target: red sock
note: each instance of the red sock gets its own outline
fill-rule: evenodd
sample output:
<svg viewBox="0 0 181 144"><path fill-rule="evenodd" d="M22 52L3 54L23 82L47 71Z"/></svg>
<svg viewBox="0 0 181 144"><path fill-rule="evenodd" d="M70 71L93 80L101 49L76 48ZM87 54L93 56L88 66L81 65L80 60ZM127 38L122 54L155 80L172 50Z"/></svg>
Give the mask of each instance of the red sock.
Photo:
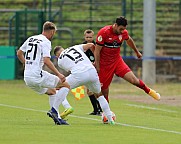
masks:
<svg viewBox="0 0 181 144"><path fill-rule="evenodd" d="M148 94L150 90L150 88L146 86L142 80L139 80L139 85L136 86L142 89Z"/></svg>

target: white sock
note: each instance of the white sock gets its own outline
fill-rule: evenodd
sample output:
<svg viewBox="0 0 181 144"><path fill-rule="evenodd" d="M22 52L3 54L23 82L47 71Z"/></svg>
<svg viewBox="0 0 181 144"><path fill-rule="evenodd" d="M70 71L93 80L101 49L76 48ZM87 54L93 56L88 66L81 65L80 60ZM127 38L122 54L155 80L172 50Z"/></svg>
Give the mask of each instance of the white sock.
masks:
<svg viewBox="0 0 181 144"><path fill-rule="evenodd" d="M52 95L49 95L49 102L50 108L52 108L54 103L55 98L58 91L59 90L56 90L56 94Z"/></svg>
<svg viewBox="0 0 181 144"><path fill-rule="evenodd" d="M56 90L56 94L52 95L49 95L49 103L51 109L53 106L56 95L58 92L58 90ZM70 108L71 106L67 100L67 98L65 98L65 99L62 103L63 107L66 109Z"/></svg>
<svg viewBox="0 0 181 144"><path fill-rule="evenodd" d="M67 98L65 98L65 99L62 103L63 107L66 109L70 108L71 107L68 101L67 102Z"/></svg>
<svg viewBox="0 0 181 144"><path fill-rule="evenodd" d="M60 88L56 94L54 102L53 107L57 112L58 113L58 117L60 118L59 111L59 107L60 105L65 99L68 94L69 90L67 87L62 87L61 90Z"/></svg>
<svg viewBox="0 0 181 144"><path fill-rule="evenodd" d="M111 121L113 121L112 116L112 114L108 103L104 96L100 96L100 97L96 99L98 100L103 111L108 119L109 123Z"/></svg>

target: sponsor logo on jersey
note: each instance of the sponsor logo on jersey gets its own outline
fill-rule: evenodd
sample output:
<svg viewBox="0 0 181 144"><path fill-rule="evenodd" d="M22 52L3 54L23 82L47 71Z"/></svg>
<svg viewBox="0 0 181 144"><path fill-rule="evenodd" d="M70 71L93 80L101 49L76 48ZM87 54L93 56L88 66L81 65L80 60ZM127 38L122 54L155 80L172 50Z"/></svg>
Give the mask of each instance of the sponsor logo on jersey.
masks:
<svg viewBox="0 0 181 144"><path fill-rule="evenodd" d="M113 47L117 47L118 45L117 41L115 41L111 44L113 44Z"/></svg>

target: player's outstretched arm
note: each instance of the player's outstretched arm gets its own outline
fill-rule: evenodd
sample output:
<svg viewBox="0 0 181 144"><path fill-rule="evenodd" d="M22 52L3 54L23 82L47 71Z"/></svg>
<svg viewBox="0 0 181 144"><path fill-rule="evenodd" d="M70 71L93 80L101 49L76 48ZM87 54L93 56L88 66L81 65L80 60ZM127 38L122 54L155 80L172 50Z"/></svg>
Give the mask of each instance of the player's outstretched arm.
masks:
<svg viewBox="0 0 181 144"><path fill-rule="evenodd" d="M139 59L140 57L141 59L142 55L137 48L132 38L129 36L129 39L126 41L130 48L131 47L133 49L136 54Z"/></svg>

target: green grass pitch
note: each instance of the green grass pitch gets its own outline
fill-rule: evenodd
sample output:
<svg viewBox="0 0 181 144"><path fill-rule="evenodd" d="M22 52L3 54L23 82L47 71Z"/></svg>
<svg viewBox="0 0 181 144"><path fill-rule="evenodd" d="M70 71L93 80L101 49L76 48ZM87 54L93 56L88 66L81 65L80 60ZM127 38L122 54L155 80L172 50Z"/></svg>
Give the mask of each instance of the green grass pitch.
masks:
<svg viewBox="0 0 181 144"><path fill-rule="evenodd" d="M169 100L173 102L175 98L181 101L181 95L180 84L157 84L152 86L152 88L156 89L161 93L163 101L162 100L158 102L149 97L141 90L127 83L115 84L111 84L110 95L110 106L112 110L116 115L116 125L112 126L110 125L102 124L100 116L91 116L87 114L92 111L92 108L90 102L87 96L77 102L71 93L69 94L68 99L75 110L73 114L68 117L69 126L60 126L54 125L53 121L45 114L49 109L48 96L44 95L39 95L27 87L22 80L18 80L14 81L0 81L0 143L3 144L111 144L181 144L181 105L170 105ZM137 100L130 100L136 95ZM124 99L127 95L130 99ZM59 110L64 110L61 106ZM168 103L164 103L167 99Z"/></svg>

